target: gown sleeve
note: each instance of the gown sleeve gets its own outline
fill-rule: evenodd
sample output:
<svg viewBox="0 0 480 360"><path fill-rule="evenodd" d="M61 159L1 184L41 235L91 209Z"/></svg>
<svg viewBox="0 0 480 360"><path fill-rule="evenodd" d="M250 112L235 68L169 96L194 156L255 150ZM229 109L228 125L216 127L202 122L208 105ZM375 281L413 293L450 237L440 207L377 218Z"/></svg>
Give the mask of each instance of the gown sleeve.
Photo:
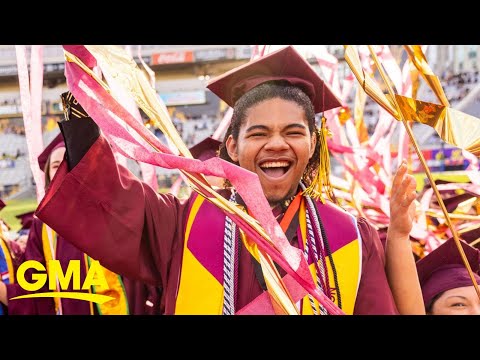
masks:
<svg viewBox="0 0 480 360"><path fill-rule="evenodd" d="M362 273L354 311L355 315L365 315L369 314L378 315L393 315L398 313L391 290L389 286L385 271L385 253L377 231L363 218L359 218L357 222L362 240Z"/></svg>
<svg viewBox="0 0 480 360"><path fill-rule="evenodd" d="M55 313L54 301L50 298L34 298L30 299L24 299L8 300L8 311L9 315L54 315ZM44 266L46 266L41 237L42 222L34 218L29 233L27 243L24 254L22 256L22 261L33 260L40 262ZM6 285L7 291L7 298L10 299L14 297L29 294L29 292L21 288L16 280L16 283ZM32 282L32 268L25 273L25 277L27 281ZM47 284L39 291L43 292L47 290Z"/></svg>
<svg viewBox="0 0 480 360"><path fill-rule="evenodd" d="M66 158L60 166L35 214L65 239L112 271L156 286L162 286L166 281L173 251L179 244L184 226L184 215L189 201L182 201L170 194L158 194L148 185L141 181L126 168L116 163L112 150L107 140L99 132L98 127L89 116L62 122L61 127L66 145Z"/></svg>

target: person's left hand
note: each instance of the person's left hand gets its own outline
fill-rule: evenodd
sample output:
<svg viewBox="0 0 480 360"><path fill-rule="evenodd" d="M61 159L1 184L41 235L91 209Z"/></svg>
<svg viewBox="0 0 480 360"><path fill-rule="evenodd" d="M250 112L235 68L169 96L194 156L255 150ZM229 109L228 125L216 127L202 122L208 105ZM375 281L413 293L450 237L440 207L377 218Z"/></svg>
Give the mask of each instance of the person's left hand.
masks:
<svg viewBox="0 0 480 360"><path fill-rule="evenodd" d="M416 198L416 179L411 175L407 174L407 166L404 160L394 176L391 192L390 205L390 222L388 230L389 234L398 238L408 237L412 229L416 211L416 206L414 201Z"/></svg>

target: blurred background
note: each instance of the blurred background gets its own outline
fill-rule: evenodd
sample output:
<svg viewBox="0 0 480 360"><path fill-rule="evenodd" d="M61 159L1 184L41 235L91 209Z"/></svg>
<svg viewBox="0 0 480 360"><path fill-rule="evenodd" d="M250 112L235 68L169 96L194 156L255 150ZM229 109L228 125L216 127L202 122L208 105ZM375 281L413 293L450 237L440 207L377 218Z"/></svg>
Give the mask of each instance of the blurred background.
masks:
<svg viewBox="0 0 480 360"><path fill-rule="evenodd" d="M155 90L166 105L171 118L184 141L189 147L212 135L229 108L204 86L208 80L250 60L256 48L251 45L121 45L129 50L140 67L142 59L155 74ZM0 213L0 217L15 230L20 228L20 219L15 216L36 209L35 185L29 163L20 97L15 45L0 45L0 196L8 205ZM432 70L439 78L452 108L480 118L479 68L480 64L479 45L428 45L425 55ZM64 55L61 45L45 45L43 49L43 72L42 115L43 144L47 144L60 132L56 123L63 115L60 94L68 90L64 74ZM467 178L464 172L468 165L460 150L446 144L440 140L434 129L415 122L412 128L431 170L439 177L456 182ZM340 83L352 73L344 59L344 49L342 45L324 45L325 49L338 60L338 78ZM368 97L363 112L365 126L370 137L373 133L379 119L379 106ZM178 171L155 168L160 192L168 191L178 177ZM298 48L321 76L325 76L315 52L308 46L298 46ZM401 45L389 45L390 51L400 67L406 62L408 56ZM416 99L438 103L429 87L420 82ZM163 135L141 110L143 123L157 136L165 142ZM413 161L412 172L417 175L420 191L423 187L424 173L418 162ZM341 177L344 171L342 164L332 157L332 170L334 175ZM356 82L346 98L346 108L354 108ZM140 176L140 167L136 162L128 160L127 164L131 171ZM397 145L394 133L390 146L391 153L395 154Z"/></svg>

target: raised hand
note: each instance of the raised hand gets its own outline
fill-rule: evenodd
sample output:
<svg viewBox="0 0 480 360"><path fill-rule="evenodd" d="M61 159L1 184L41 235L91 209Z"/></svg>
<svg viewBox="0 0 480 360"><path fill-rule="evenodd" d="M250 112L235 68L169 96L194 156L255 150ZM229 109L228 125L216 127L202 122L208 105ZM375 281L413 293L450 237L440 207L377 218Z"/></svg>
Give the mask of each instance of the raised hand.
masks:
<svg viewBox="0 0 480 360"><path fill-rule="evenodd" d="M392 185L390 204L390 223L387 234L386 245L386 271L389 284L398 310L400 314L413 315L421 315L425 314L425 310L414 257L412 252L409 233L411 232L416 213L416 206L414 201L416 197L416 183L415 178L407 173L407 167L405 162L402 162L394 177Z"/></svg>
<svg viewBox="0 0 480 360"><path fill-rule="evenodd" d="M396 237L408 237L410 232L411 232L416 212L416 206L414 201L417 195L416 190L416 179L411 175L407 174L407 166L404 160L396 173L393 180L390 202L390 216L389 235Z"/></svg>

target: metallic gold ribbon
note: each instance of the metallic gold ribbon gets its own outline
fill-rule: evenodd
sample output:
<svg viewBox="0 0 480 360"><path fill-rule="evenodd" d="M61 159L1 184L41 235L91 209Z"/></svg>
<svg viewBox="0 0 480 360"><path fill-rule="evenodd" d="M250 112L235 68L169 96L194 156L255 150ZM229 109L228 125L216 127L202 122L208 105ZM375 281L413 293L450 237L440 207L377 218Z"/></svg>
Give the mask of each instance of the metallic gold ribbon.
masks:
<svg viewBox="0 0 480 360"><path fill-rule="evenodd" d="M430 68L420 45L403 45L412 63L416 68L420 74L424 79L442 104L446 107L450 106L449 102L444 92L439 79L432 71Z"/></svg>
<svg viewBox="0 0 480 360"><path fill-rule="evenodd" d="M457 233L452 223L447 210L423 155L415 139L412 131L405 117L399 102L399 95L394 94L389 78L385 73L374 51L369 47L373 59L385 84L390 95L389 97L383 94L377 84L370 78L371 82L363 81L364 90L381 106L385 108L396 119L402 121L416 151L419 159L424 169L444 215L447 224L452 233L452 236L477 293L480 299L480 290L475 280L470 266L462 247ZM416 48L411 51L415 55L416 49L418 57L413 56L413 62L430 85L434 87L432 89L442 102L448 105L448 100L442 98L443 90L438 80L433 74L428 66L424 57L422 58L418 52L420 48ZM350 46L345 46L345 58L360 83L362 78L361 70L361 66L356 49ZM437 120L439 122L434 124L440 127L443 135L448 134L447 138L453 141L459 141L455 137L455 131L448 131L451 129L459 130L462 126L461 122L456 123L457 126L448 127L451 123L455 123L455 121L445 124L441 121ZM427 119L436 119L430 112L436 112L427 107ZM439 115L437 119L444 120L449 117ZM411 111L407 114L412 117L415 116L415 112ZM403 106L404 109L411 109L412 107ZM466 139L462 138L462 141L469 143ZM436 104L427 103L431 106ZM445 105L443 109L448 109Z"/></svg>
<svg viewBox="0 0 480 360"><path fill-rule="evenodd" d="M231 216L236 223L245 230L247 234L258 241L260 250L270 255L274 261L280 264L309 292L333 314L343 314L341 310L327 298L316 290L303 257L297 250L293 249L284 236L280 236L268 218L268 212L253 212L260 222L242 212L211 188L203 175L199 173L192 173L182 170L193 189ZM151 87L143 73L139 71L132 59L125 56L123 49L116 47L109 47L88 46L98 61L103 61L105 65L102 69L109 67L112 75L130 91L138 105L153 119L159 122L158 125L167 136L175 145L185 160L192 157L170 120L167 111L159 105L154 91ZM76 68L67 64L67 79L74 80L69 86L77 99L85 95L76 83L79 79L96 91L96 95L102 98L101 89L86 77L82 77ZM108 92L108 88L80 59L65 50L66 60L77 65ZM149 137L145 130L138 127L133 121L127 123L154 149L158 152L160 146L158 139ZM109 115L104 113L100 114L95 107L90 107L91 99L87 97L84 102L88 112L95 120L109 119ZM273 236L273 241L260 224L267 225L267 228ZM275 294L288 302L289 296L285 294ZM255 202L248 206L254 209L258 206L258 198ZM108 107L114 115L118 112L114 107ZM116 131L116 137L124 131L119 127ZM225 178L227 174L216 174ZM247 202L248 193L243 197ZM146 157L153 154L143 153ZM166 155L155 153L161 157ZM242 194L241 186L238 191ZM123 115L128 117L128 113ZM249 184L250 189L253 184Z"/></svg>
<svg viewBox="0 0 480 360"><path fill-rule="evenodd" d="M480 158L480 119L443 105L434 104L429 102L425 102L395 94L395 101L399 104L399 109L405 119L411 120L422 123L434 128L443 141L452 145L466 150Z"/></svg>

